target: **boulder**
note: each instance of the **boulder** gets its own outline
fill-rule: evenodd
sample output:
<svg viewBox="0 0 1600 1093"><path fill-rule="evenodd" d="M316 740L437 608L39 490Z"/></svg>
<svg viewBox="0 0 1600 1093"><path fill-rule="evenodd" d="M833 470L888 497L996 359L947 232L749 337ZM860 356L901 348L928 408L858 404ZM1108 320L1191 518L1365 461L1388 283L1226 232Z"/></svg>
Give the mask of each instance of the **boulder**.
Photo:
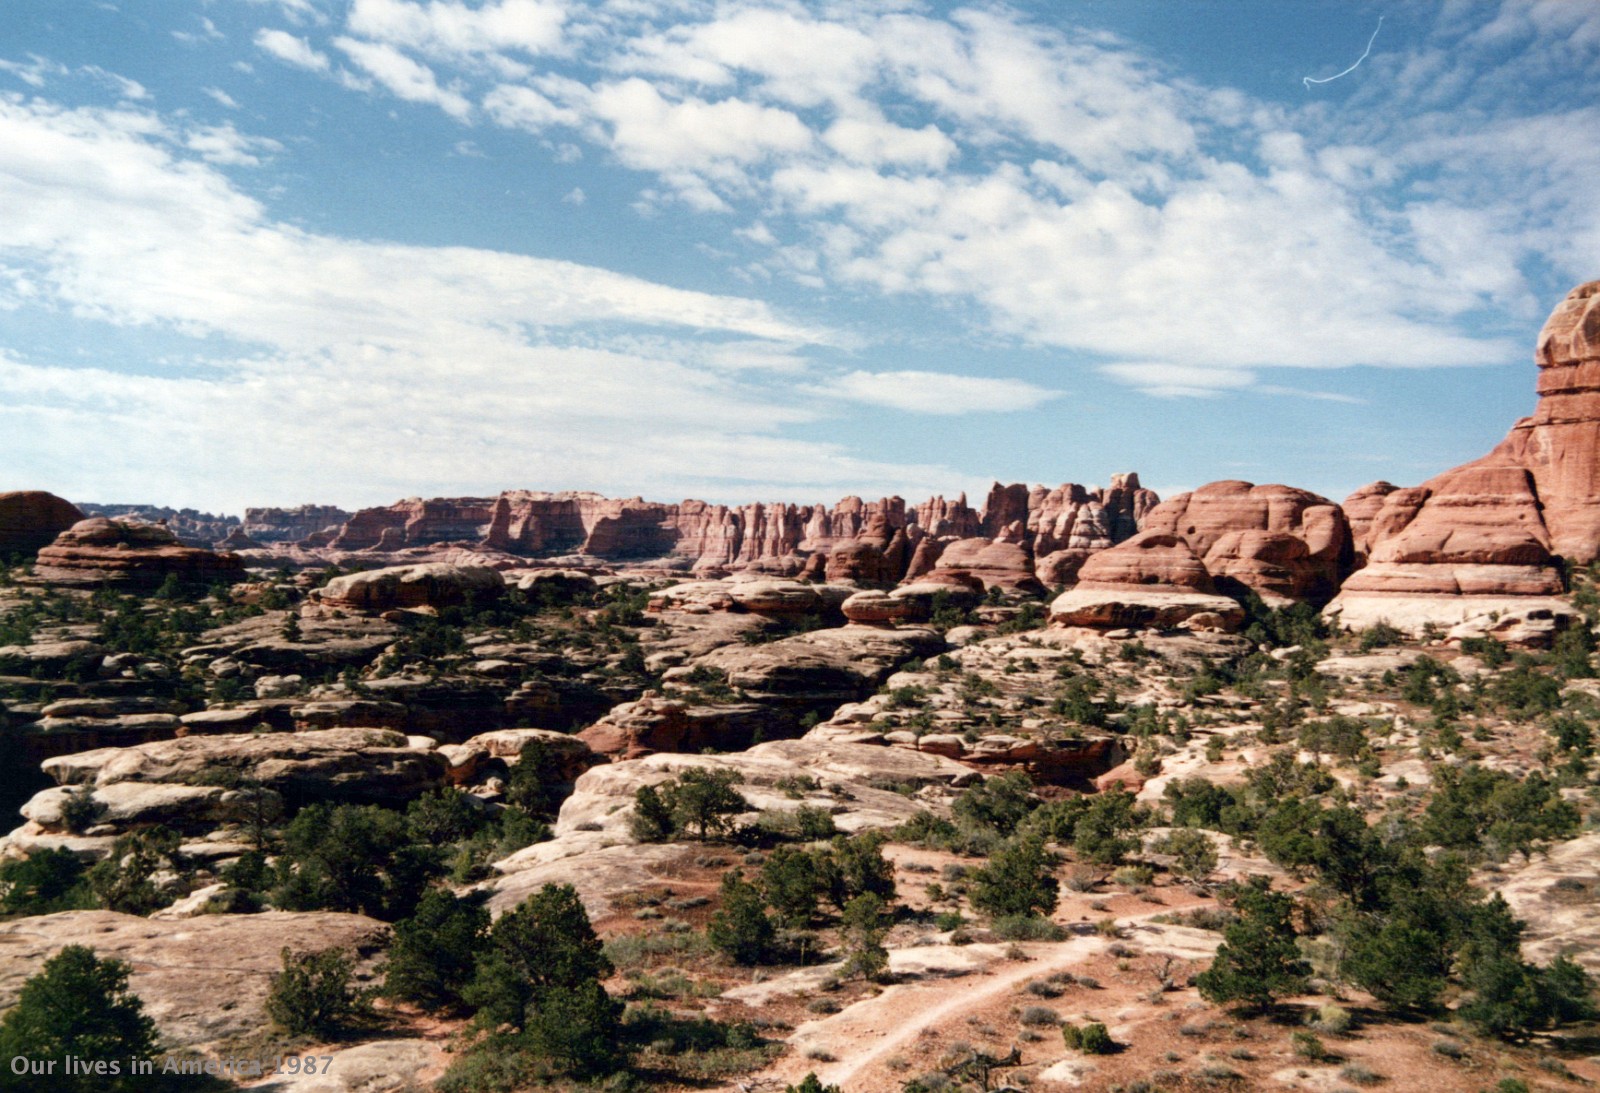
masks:
<svg viewBox="0 0 1600 1093"><path fill-rule="evenodd" d="M405 736L385 729L342 728L294 733L189 736L123 748L108 748L53 758L43 763L43 770L61 786L90 785L97 789L124 782L161 783L176 786L216 786L225 776L258 782L298 806L321 800L358 803L401 804L444 784L449 763L442 755L409 747Z"/></svg>
<svg viewBox="0 0 1600 1093"><path fill-rule="evenodd" d="M461 566L437 563L393 567L339 576L311 595L329 608L375 612L421 608L438 609L497 599L505 590L505 580L497 570L482 566Z"/></svg>
<svg viewBox="0 0 1600 1093"><path fill-rule="evenodd" d="M1168 629L1192 622L1192 628L1233 630L1243 621L1244 613L1238 602L1214 592L1209 574L1185 539L1169 533L1148 530L1092 557L1081 569L1078 584L1052 601L1049 618L1053 625L1103 629Z"/></svg>
<svg viewBox="0 0 1600 1093"><path fill-rule="evenodd" d="M68 501L44 491L12 491L0 493L0 559L15 555L32 555L55 540L60 534L84 519L84 514Z"/></svg>
<svg viewBox="0 0 1600 1093"><path fill-rule="evenodd" d="M846 619L854 624L885 626L893 626L904 623L919 623L928 621L929 613L927 604L914 597L906 596L894 596L880 590L865 590L853 594L842 603L841 609Z"/></svg>
<svg viewBox="0 0 1600 1093"><path fill-rule="evenodd" d="M578 733L576 739L601 756L630 759L659 752L737 751L745 749L764 735L785 731L787 726L774 720L765 706L755 703L699 705L675 701L648 693L637 701L619 704L597 722Z"/></svg>

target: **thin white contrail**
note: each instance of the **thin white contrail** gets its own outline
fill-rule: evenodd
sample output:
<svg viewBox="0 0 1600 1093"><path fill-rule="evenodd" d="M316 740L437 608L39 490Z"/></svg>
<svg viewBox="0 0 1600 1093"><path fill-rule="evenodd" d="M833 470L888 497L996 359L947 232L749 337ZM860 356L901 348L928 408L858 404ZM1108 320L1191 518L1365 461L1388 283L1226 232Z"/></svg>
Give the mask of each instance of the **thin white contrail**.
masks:
<svg viewBox="0 0 1600 1093"><path fill-rule="evenodd" d="M1353 64L1343 71L1331 77L1320 79L1307 76L1302 79L1307 91L1312 84L1324 84L1340 78L1354 71L1369 55L1376 38L1381 28L1384 17L1380 16L1378 23L1363 53Z"/></svg>

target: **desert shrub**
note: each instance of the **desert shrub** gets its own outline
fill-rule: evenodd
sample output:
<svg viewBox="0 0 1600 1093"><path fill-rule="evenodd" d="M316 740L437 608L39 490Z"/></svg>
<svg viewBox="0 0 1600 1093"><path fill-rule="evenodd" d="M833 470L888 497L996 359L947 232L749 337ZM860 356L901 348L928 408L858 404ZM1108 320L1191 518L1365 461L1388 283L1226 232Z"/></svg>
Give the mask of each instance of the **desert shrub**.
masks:
<svg viewBox="0 0 1600 1093"><path fill-rule="evenodd" d="M405 816L412 833L420 840L437 845L455 843L476 834L486 823L484 815L470 804L465 793L454 787L446 787L417 798L407 807Z"/></svg>
<svg viewBox="0 0 1600 1093"><path fill-rule="evenodd" d="M1463 767L1441 767L1436 775L1434 793L1422 818L1418 834L1430 843L1448 848L1472 850L1487 842L1505 851L1517 850L1526 856L1545 843L1567 837L1577 830L1580 818L1576 808L1562 797L1557 786L1537 771L1522 779L1471 763Z"/></svg>
<svg viewBox="0 0 1600 1093"><path fill-rule="evenodd" d="M179 853L180 837L171 829L159 825L118 837L109 856L91 867L87 875L88 883L99 903L110 910L131 914L147 915L168 905L182 892L156 882L157 875L164 871L182 875L185 870Z"/></svg>
<svg viewBox="0 0 1600 1093"><path fill-rule="evenodd" d="M1039 1027L1054 1026L1060 1024L1059 1014L1051 1008L1042 1006L1029 1006L1024 1008L1019 1016L1019 1020L1024 1026Z"/></svg>
<svg viewBox="0 0 1600 1093"><path fill-rule="evenodd" d="M1068 1049L1091 1055L1110 1054L1116 1046L1104 1024L1095 1022L1080 1027L1067 1022L1062 1025L1063 1040Z"/></svg>
<svg viewBox="0 0 1600 1093"><path fill-rule="evenodd" d="M1218 867L1218 852L1211 838L1199 831L1191 828L1181 828L1168 834L1156 847L1158 852L1170 855L1174 858L1172 870L1175 874L1198 881L1210 875Z"/></svg>
<svg viewBox="0 0 1600 1093"><path fill-rule="evenodd" d="M62 825L71 833L82 834L95 824L104 810L102 805L94 798L92 788L88 786L80 786L67 791L61 803L60 812Z"/></svg>
<svg viewBox="0 0 1600 1093"><path fill-rule="evenodd" d="M809 1072L799 1084L786 1086L785 1093L841 1093L840 1087L832 1084L823 1085L814 1072Z"/></svg>
<svg viewBox="0 0 1600 1093"><path fill-rule="evenodd" d="M779 846L768 855L761 868L761 890L767 904L771 906L786 926L804 927L816 913L819 900L828 887L828 856Z"/></svg>
<svg viewBox="0 0 1600 1093"><path fill-rule="evenodd" d="M1060 861L1058 856L1045 849L1043 840L1037 836L1020 836L1008 841L991 858L988 866L973 872L971 899L973 907L997 917L1048 914L1057 906L1059 883L1052 873Z"/></svg>
<svg viewBox="0 0 1600 1093"><path fill-rule="evenodd" d="M489 927L489 916L480 899L462 899L441 888L428 892L419 903L414 916L396 923L385 972L384 994L414 1002L429 1008L454 1008L462 1004L462 993L475 974L476 957L482 937Z"/></svg>
<svg viewBox="0 0 1600 1093"><path fill-rule="evenodd" d="M888 968L888 951L882 944L891 923L886 913L886 906L880 895L865 893L852 899L846 906L841 917L841 936L844 947L844 974L873 979L883 974Z"/></svg>
<svg viewBox="0 0 1600 1093"><path fill-rule="evenodd" d="M991 925L992 932L1001 940L1010 941L1061 941L1067 936L1067 931L1049 919L1036 915L1019 915L1013 914L996 917Z"/></svg>
<svg viewBox="0 0 1600 1093"><path fill-rule="evenodd" d="M86 866L70 850L47 848L33 853L24 859L0 863L0 915L30 916L91 907L94 903L94 896L86 881Z"/></svg>
<svg viewBox="0 0 1600 1093"><path fill-rule="evenodd" d="M1014 771L987 778L965 790L952 804L952 812L959 822L973 826L990 828L1004 836L1012 834L1039 804L1033 796L1033 780L1023 771Z"/></svg>
<svg viewBox="0 0 1600 1093"><path fill-rule="evenodd" d="M69 945L46 961L39 973L24 981L15 1004L0 1021L0 1058L55 1062L48 1089L65 1093L114 1093L146 1089L152 1084L127 1075L129 1061L153 1059L158 1048L157 1028L144 1012L141 1001L128 990L129 965L114 959L99 959L87 946ZM67 1060L122 1060L122 1075L66 1074ZM0 1090L20 1092L47 1088L36 1078L16 1074L12 1066L0 1066Z"/></svg>
<svg viewBox="0 0 1600 1093"><path fill-rule="evenodd" d="M733 819L752 807L734 787L744 780L738 772L726 769L696 768L685 769L677 777L653 786L642 786L635 792L635 808L631 823L634 835L642 841L659 841L679 837L707 840L727 835L732 829Z"/></svg>
<svg viewBox="0 0 1600 1093"><path fill-rule="evenodd" d="M1319 1007L1315 1019L1315 1026L1322 1031L1334 1035L1343 1035L1351 1029L1354 1018L1349 1010L1335 1003L1329 1002Z"/></svg>
<svg viewBox="0 0 1600 1093"><path fill-rule="evenodd" d="M776 957L776 928L766 913L761 895L757 888L743 879L742 871L736 870L724 876L720 891L720 908L712 917L707 929L707 937L712 945L737 963L751 965L770 961Z"/></svg>
<svg viewBox="0 0 1600 1093"><path fill-rule="evenodd" d="M284 830L284 849L278 863L279 883L272 900L281 909L354 911L391 921L412 915L429 882L444 871L440 848L417 840L403 814L377 806L331 805L320 803L304 808Z"/></svg>
<svg viewBox="0 0 1600 1093"><path fill-rule="evenodd" d="M274 1023L292 1035L311 1035L328 1036L336 1033L362 1010L361 1001L351 985L353 961L343 950L333 949L318 953L295 954L287 947L281 950L282 970L273 976L266 1003L266 1013Z"/></svg>
<svg viewBox="0 0 1600 1093"><path fill-rule="evenodd" d="M535 818L553 820L563 799L562 789L566 783L563 773L560 753L542 740L534 739L526 742L520 750L517 763L511 766L504 793L506 802L521 808Z"/></svg>
<svg viewBox="0 0 1600 1093"><path fill-rule="evenodd" d="M875 831L851 836L836 836L832 842L829 860L828 883L830 900L842 910L848 902L861 895L872 894L881 898L886 904L892 902L896 895L893 867L882 855L882 848L888 838L884 833Z"/></svg>
<svg viewBox="0 0 1600 1093"><path fill-rule="evenodd" d="M1396 645L1402 641L1404 636L1401 631L1381 619L1379 622L1361 632L1358 643L1360 651L1364 652Z"/></svg>
<svg viewBox="0 0 1600 1093"><path fill-rule="evenodd" d="M1263 879L1235 889L1230 899L1239 917L1224 928L1224 938L1210 967L1195 979L1201 995L1209 1001L1221 1003L1240 1001L1265 1009L1275 997L1302 991L1311 970L1299 956L1291 920L1292 900L1284 894L1273 892Z"/></svg>
<svg viewBox="0 0 1600 1093"><path fill-rule="evenodd" d="M1291 1043L1294 1053L1300 1057L1319 1062L1325 1061L1330 1058L1330 1054L1319 1038L1314 1033L1299 1029L1291 1034Z"/></svg>

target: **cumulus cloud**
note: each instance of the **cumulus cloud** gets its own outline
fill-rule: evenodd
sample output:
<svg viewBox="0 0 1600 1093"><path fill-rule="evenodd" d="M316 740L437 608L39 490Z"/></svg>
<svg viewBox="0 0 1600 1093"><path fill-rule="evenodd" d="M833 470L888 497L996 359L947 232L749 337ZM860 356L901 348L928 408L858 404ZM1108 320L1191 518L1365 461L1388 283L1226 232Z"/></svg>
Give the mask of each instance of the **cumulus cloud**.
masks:
<svg viewBox="0 0 1600 1093"><path fill-rule="evenodd" d="M347 25L349 33L439 58L492 54L508 49L533 54L545 53L560 46L567 5L549 0L502 0L475 8L447 0L415 3L404 0L356 0L350 10Z"/></svg>
<svg viewBox="0 0 1600 1093"><path fill-rule="evenodd" d="M85 367L0 353L0 460L18 466L42 447L62 453L55 473L80 496L184 496L218 505L293 499L318 480L363 484L351 503L374 503L417 491L462 492L493 482L548 481L630 492L656 485L726 493L729 482L837 484L840 492L951 478L952 471L860 460L829 444L786 438L780 430L812 420L818 413L759 377L793 368L798 348L838 342L833 332L785 319L758 301L677 289L591 267L463 247L433 248L344 240L285 226L205 163L177 157L181 134L147 111L77 109L0 100L0 239L6 299L51 304L107 323L204 338L187 366ZM114 431L119 438L115 461L81 439ZM711 477L707 467L740 467L727 481Z"/></svg>
<svg viewBox="0 0 1600 1093"><path fill-rule="evenodd" d="M281 30L266 28L258 31L254 39L256 46L284 63L311 71L327 71L331 65L327 55L313 49L306 39L295 36Z"/></svg>
<svg viewBox="0 0 1600 1093"><path fill-rule="evenodd" d="M387 44L368 42L342 36L334 39L333 44L348 55L353 63L393 94L404 101L434 105L458 120L466 121L472 115L472 105L459 91L441 85L431 69Z"/></svg>
<svg viewBox="0 0 1600 1093"><path fill-rule="evenodd" d="M992 332L1110 363L1136 361L1206 369L1472 365L1516 358L1517 342L1466 321L1488 305L1529 307L1524 262L1539 247L1581 265L1600 238L1600 217L1579 207L1600 153L1550 130L1590 131L1598 120L1582 108L1561 121L1507 118L1501 131L1341 129L1320 103L1292 111L1180 78L1108 33L1036 23L1008 9L962 9L945 18L910 10L775 8L742 3L682 10L665 30L641 8L619 5L601 15L543 0L470 9L442 0L358 0L337 44L392 93L470 119L470 84L492 122L574 149L581 141L646 177L634 208L654 216L674 200L704 213L751 213L741 238L768 253L740 268L750 278L788 277L804 287L918 295L979 304ZM1486 51L1512 41L1582 53L1593 21L1540 3L1506 1L1499 18L1472 33L1448 30L1449 12L1403 72L1398 52L1376 49L1368 66L1418 103L1504 82L1502 71L1466 74L1451 49ZM455 64L459 93L399 49ZM532 73L516 67L539 50L560 52L564 63ZM1141 389L1191 393L1229 389L1199 383L1144 384Z"/></svg>

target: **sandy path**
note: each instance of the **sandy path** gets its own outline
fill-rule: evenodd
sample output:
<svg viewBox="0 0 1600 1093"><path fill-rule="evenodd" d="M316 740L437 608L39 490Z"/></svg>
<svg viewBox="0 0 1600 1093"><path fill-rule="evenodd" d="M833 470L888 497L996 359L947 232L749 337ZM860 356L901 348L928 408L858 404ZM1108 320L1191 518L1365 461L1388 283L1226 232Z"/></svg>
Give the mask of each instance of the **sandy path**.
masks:
<svg viewBox="0 0 1600 1093"><path fill-rule="evenodd" d="M967 946L965 951L985 950L988 961L967 974L930 974L925 978L895 985L832 1016L801 1025L790 1038L791 1052L765 1071L737 1085L750 1091L798 1083L806 1073L815 1071L824 1084L836 1084L852 1093L873 1093L879 1084L860 1085L860 1076L906 1049L923 1033L965 1013L982 1011L1026 982L1077 966L1107 948L1111 939L1088 932L1062 942L1019 945L1029 960L1011 962L1003 956L1010 945ZM1188 957L1209 957L1217 936L1190 929L1158 926L1147 922L1160 911L1118 919L1126 940L1146 952ZM892 953L891 968L902 971L915 965L925 950L913 948ZM806 1057L809 1050L825 1053L836 1061ZM883 1090L898 1089L899 1080L882 1085Z"/></svg>
<svg viewBox="0 0 1600 1093"><path fill-rule="evenodd" d="M849 1057L816 1070L824 1083L847 1087L861 1072L893 1055L918 1037L924 1028L933 1027L970 1009L980 1009L997 997L1015 990L1023 982L1074 966L1106 947L1107 939L1091 934L1059 943L1022 946L1031 959L980 973L981 982L947 979L897 985L827 1020L800 1028L793 1039L797 1052L791 1057L800 1077L817 1063L803 1058L807 1047L817 1043L837 1050L840 1044L849 1044Z"/></svg>

